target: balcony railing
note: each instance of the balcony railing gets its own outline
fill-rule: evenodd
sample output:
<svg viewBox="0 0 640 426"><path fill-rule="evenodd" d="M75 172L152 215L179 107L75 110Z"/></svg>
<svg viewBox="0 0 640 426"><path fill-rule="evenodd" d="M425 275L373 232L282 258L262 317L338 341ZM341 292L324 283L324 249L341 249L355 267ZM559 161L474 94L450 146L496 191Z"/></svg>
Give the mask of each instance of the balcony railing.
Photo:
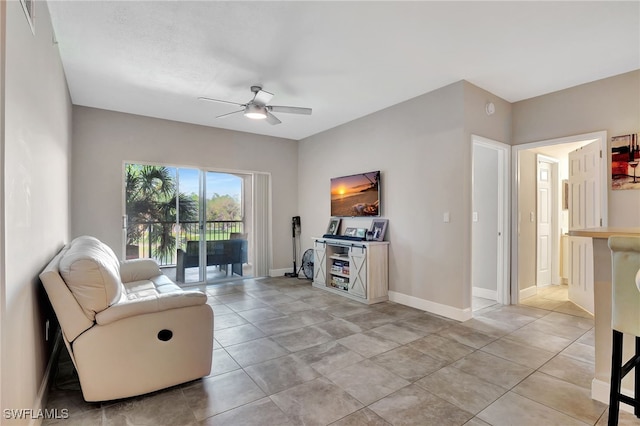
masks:
<svg viewBox="0 0 640 426"><path fill-rule="evenodd" d="M172 266L176 264L177 248L186 248L186 241L200 241L199 221L188 221L177 224L172 222L146 222L129 224L128 235L136 234L136 239L127 243L126 254L127 259L138 258L151 258L156 260L160 266ZM227 240L232 233L244 233L244 221L208 221L204 223L206 241L217 240ZM160 236L165 228L169 230L169 250L163 253L160 249Z"/></svg>

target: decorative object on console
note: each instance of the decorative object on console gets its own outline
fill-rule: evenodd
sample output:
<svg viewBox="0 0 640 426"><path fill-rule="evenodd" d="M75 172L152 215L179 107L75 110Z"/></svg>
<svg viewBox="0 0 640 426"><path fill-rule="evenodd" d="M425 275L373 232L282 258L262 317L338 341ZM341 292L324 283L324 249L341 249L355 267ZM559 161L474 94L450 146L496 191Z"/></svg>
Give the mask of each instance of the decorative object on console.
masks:
<svg viewBox="0 0 640 426"><path fill-rule="evenodd" d="M356 231L355 236L358 237L365 239L367 230L366 228L357 228Z"/></svg>
<svg viewBox="0 0 640 426"><path fill-rule="evenodd" d="M640 143L637 133L611 137L611 156L612 190L640 189L640 182L637 169L640 159Z"/></svg>
<svg viewBox="0 0 640 426"><path fill-rule="evenodd" d="M380 171L369 172L335 178L331 178L331 216L340 217L373 216L380 216Z"/></svg>
<svg viewBox="0 0 640 426"><path fill-rule="evenodd" d="M357 232L357 228L349 227L347 228L346 229L344 235L349 236L355 237Z"/></svg>
<svg viewBox="0 0 640 426"><path fill-rule="evenodd" d="M326 234L336 235L338 232L340 224L341 219L339 218L331 218L327 229Z"/></svg>
<svg viewBox="0 0 640 426"><path fill-rule="evenodd" d="M370 229L372 233L372 241L383 241L386 231L388 220L386 219L373 219Z"/></svg>

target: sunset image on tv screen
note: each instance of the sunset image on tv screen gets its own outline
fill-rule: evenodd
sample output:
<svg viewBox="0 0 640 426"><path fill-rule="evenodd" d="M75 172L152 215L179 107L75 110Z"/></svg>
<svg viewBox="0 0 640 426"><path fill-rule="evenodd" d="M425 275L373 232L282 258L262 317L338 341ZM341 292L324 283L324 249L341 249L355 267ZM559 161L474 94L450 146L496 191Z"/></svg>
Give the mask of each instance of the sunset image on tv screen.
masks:
<svg viewBox="0 0 640 426"><path fill-rule="evenodd" d="M347 217L356 216L379 216L379 197L380 171L371 172L336 178L331 179L331 216L338 216Z"/></svg>

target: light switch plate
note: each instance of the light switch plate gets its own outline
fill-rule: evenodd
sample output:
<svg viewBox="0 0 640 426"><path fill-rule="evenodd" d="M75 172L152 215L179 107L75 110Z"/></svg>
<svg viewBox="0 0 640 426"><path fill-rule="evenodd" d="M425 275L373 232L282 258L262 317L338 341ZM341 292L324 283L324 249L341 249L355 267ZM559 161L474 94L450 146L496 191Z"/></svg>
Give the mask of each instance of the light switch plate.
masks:
<svg viewBox="0 0 640 426"><path fill-rule="evenodd" d="M478 222L478 212L473 212L473 214L472 218L473 222Z"/></svg>
<svg viewBox="0 0 640 426"><path fill-rule="evenodd" d="M443 221L446 223L449 223L450 221L450 214L449 212L445 212L443 217Z"/></svg>

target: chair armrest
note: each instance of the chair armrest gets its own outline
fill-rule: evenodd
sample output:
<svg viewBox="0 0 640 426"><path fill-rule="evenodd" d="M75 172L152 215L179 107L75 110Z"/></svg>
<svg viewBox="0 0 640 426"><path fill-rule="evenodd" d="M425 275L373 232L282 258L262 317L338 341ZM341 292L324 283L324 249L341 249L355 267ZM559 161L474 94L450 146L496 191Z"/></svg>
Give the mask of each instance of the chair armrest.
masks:
<svg viewBox="0 0 640 426"><path fill-rule="evenodd" d="M126 283L134 281L147 280L151 278L162 274L156 261L152 259L145 258L141 259L133 259L120 262L120 275L122 283Z"/></svg>
<svg viewBox="0 0 640 426"><path fill-rule="evenodd" d="M108 324L124 318L179 308L206 304L207 296L201 292L197 291L179 291L181 292L166 293L128 301L124 301L113 305L95 315L96 324L103 325Z"/></svg>

